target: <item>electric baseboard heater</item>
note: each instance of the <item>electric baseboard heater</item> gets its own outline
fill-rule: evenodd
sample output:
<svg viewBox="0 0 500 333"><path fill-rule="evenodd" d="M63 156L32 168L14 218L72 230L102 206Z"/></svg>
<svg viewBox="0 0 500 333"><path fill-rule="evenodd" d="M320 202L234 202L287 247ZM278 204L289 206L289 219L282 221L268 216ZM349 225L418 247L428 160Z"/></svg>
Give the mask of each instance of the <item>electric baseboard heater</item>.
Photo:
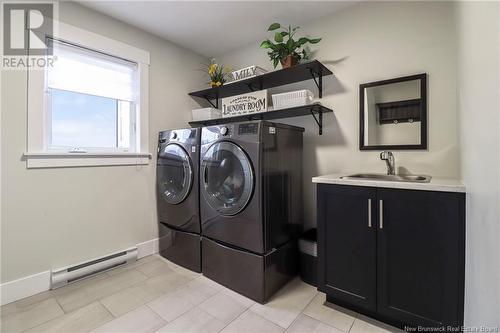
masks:
<svg viewBox="0 0 500 333"><path fill-rule="evenodd" d="M99 258L75 265L57 269L51 271L51 289L58 288L68 284L96 274L123 265L136 261L138 252L137 248L133 248L115 253Z"/></svg>

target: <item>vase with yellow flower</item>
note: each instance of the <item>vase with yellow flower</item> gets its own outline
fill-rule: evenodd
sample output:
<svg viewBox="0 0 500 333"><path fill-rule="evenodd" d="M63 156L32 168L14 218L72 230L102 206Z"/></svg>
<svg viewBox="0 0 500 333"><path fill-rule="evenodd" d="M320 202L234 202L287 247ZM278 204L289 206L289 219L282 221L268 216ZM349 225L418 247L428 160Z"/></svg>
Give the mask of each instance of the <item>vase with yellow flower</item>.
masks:
<svg viewBox="0 0 500 333"><path fill-rule="evenodd" d="M210 81L207 83L212 87L218 87L223 85L227 80L230 74L231 70L228 66L221 65L216 63L214 58L207 66L206 70L205 70L208 74Z"/></svg>

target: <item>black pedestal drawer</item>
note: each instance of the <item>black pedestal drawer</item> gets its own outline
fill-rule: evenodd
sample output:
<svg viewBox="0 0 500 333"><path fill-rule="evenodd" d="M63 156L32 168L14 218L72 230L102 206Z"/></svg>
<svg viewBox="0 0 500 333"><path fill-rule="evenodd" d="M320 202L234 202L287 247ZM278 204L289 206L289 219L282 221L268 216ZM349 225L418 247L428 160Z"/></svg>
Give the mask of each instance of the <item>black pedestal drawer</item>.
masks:
<svg viewBox="0 0 500 333"><path fill-rule="evenodd" d="M159 231L160 237L159 241L160 255L169 260L179 265L196 272L201 273L201 248L200 235L181 231L172 229L161 223L159 225Z"/></svg>
<svg viewBox="0 0 500 333"><path fill-rule="evenodd" d="M297 247L295 242L290 242L264 255L259 255L224 245L204 237L202 240L202 249L203 253L202 264L202 270L204 275L213 280L249 298L261 303L265 302L279 289L297 274Z"/></svg>

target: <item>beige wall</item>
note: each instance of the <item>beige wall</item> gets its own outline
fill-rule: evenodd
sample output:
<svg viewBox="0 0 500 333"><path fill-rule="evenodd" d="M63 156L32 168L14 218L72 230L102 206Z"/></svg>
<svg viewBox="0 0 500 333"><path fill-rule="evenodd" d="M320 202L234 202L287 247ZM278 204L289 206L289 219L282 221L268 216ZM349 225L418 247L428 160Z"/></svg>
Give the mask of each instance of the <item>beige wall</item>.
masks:
<svg viewBox="0 0 500 333"><path fill-rule="evenodd" d="M44 169L26 169L22 156L26 148L26 127L27 71L2 72L1 115L2 202L1 217L1 283L36 273L78 262L132 246L157 237L155 193L155 158L149 166L126 166ZM196 70L205 59L191 52L106 16L97 13L73 3L61 2L60 7L60 20L71 24L149 51L151 56L150 79L150 151L155 154L157 133L161 129L187 126L190 116L190 109L196 105L186 93L197 88L204 82Z"/></svg>
<svg viewBox="0 0 500 333"><path fill-rule="evenodd" d="M428 72L429 151L395 152L398 165L412 172L449 177L461 177L460 164L467 189L467 236L466 325L499 325L500 301L500 262L497 256L500 208L500 124L499 107L500 5L493 3L476 5L471 2L460 3L374 2L357 4L331 16L302 26L310 35L324 37L315 56L335 71L335 77L326 78L324 104L333 108L336 113L325 116L324 136L318 136L314 121L309 116L282 121L306 127L304 152L306 213L309 224L314 224L314 187L310 182L310 176L335 172L347 173L359 171L384 172L384 163L378 160L378 152L359 152L358 147L358 84L366 82L422 72ZM156 237L156 221L154 187L154 164L142 166L48 169L27 170L21 158L26 146L26 71L2 72L1 85L1 283L115 251ZM201 80L195 70L205 59L163 40L75 4L61 3L60 19L69 23L147 50L151 52L150 90L150 150L154 153L156 134L160 129L184 126L190 118L189 108L196 105L185 93L199 87ZM265 53L254 42L248 47L217 57L235 68L255 64L272 69ZM460 120L461 151L458 148L458 116ZM314 87L310 82L307 87L314 91ZM262 39L266 36L263 26Z"/></svg>
<svg viewBox="0 0 500 333"><path fill-rule="evenodd" d="M460 2L457 7L458 63L459 84L458 91L461 144L461 159L463 179L467 189L466 206L467 221L466 230L466 277L465 324L469 326L479 326L500 327L500 263L498 245L500 234L500 2Z"/></svg>
<svg viewBox="0 0 500 333"><path fill-rule="evenodd" d="M428 174L437 177L460 177L457 125L456 94L456 44L453 8L452 2L368 2L354 5L325 18L301 26L303 31L314 37L323 37L322 41L313 48L318 50L314 57L325 63L336 75L324 78L325 95L321 102L334 109L334 114L325 115L324 135L319 136L314 120L310 117L290 118L282 122L306 127L304 146L304 182L307 223L314 224L315 188L311 182L312 176L337 172L346 174L360 171L385 172L385 163L379 160L378 152L361 152L358 148L359 123L358 94L359 84L389 78L426 72L428 76L429 151L395 151L397 165L406 168L409 172ZM256 64L268 69L273 69L265 51L260 49L257 41L244 48L219 56L218 60L237 68ZM314 83L300 84L287 89L308 87L315 92ZM266 27L262 27L262 38L266 37Z"/></svg>

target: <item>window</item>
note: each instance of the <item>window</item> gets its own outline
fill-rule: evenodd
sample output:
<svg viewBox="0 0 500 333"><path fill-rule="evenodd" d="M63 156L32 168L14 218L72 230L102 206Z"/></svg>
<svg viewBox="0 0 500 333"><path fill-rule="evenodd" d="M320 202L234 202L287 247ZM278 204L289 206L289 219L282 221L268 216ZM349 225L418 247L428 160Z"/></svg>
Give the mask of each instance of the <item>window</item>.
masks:
<svg viewBox="0 0 500 333"><path fill-rule="evenodd" d="M46 107L47 141L49 150L72 151L111 151L136 152L136 111L138 107L136 98L137 82L137 64L124 60L63 42L51 40L56 60L53 67L47 67L45 75L46 85Z"/></svg>
<svg viewBox="0 0 500 333"><path fill-rule="evenodd" d="M148 137L148 79L149 53L126 44L59 22L58 36L46 36L49 45L53 47L54 60L52 66L48 66L43 69L30 69L28 84L28 149L25 154L28 168L46 167L143 164L149 164Z"/></svg>

